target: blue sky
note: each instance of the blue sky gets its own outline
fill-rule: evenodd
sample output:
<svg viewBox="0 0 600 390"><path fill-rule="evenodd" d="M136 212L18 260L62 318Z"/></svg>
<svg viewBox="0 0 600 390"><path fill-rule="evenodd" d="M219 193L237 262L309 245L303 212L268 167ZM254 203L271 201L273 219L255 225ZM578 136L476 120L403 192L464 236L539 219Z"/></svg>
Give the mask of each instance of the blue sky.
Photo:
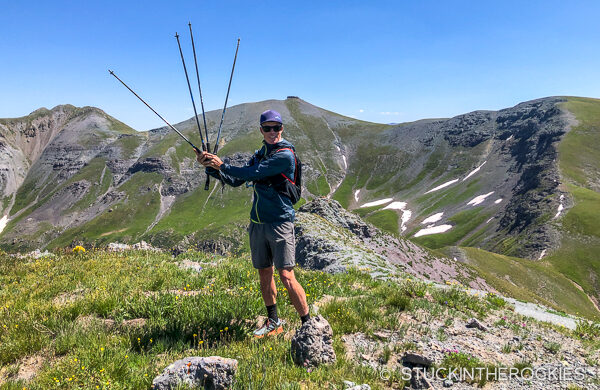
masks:
<svg viewBox="0 0 600 390"><path fill-rule="evenodd" d="M111 68L172 123L191 118L193 114L174 34L179 31L190 72L193 61L186 22L193 22L206 109L222 109L237 37L242 39L229 101L230 105L296 95L314 104L342 114L377 122L401 122L434 117L448 117L478 109L501 109L529 99L553 95L600 96L600 22L600 2L596 1L253 1L34 1L22 2L2 0L0 6L0 117L20 117L38 108L66 104L97 106L140 131L163 125L161 121L106 72Z"/></svg>

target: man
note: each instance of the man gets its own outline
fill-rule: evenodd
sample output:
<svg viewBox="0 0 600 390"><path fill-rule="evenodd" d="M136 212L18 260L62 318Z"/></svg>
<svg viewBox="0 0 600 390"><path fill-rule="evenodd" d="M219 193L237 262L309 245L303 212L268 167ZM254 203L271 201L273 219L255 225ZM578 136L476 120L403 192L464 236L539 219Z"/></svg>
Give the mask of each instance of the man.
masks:
<svg viewBox="0 0 600 390"><path fill-rule="evenodd" d="M282 138L283 126L281 115L274 110L267 110L260 115L260 130L264 138L262 146L243 167L236 167L222 162L218 156L207 152L197 153L197 161L206 166L206 173L221 179L227 184L235 187L251 180L254 184L254 193L250 219L249 233L253 267L258 269L262 296L266 306L268 318L265 324L254 332L255 337L278 334L283 331L282 323L277 314L276 297L277 291L273 275L273 265L277 269L281 280L288 292L292 303L300 316L303 324L309 319L309 311L304 290L294 276L295 256L294 218L295 214L291 199L277 191L272 184L274 179L283 176L292 182L295 175L296 159L293 145Z"/></svg>

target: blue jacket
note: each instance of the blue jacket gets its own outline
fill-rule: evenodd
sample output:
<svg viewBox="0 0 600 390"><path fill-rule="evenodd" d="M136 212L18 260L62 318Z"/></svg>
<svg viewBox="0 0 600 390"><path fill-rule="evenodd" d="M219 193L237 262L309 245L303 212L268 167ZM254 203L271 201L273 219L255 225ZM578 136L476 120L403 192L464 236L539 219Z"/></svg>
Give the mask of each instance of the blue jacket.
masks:
<svg viewBox="0 0 600 390"><path fill-rule="evenodd" d="M254 153L251 159L242 167L236 167L225 163L220 166L220 176L226 184L236 187L250 181L254 182L254 192L252 208L250 214L251 221L258 223L269 223L289 221L293 222L295 218L295 212L291 200L286 196L279 193L271 186L256 181L272 176L283 174L290 178L294 178L295 170L295 156L291 151L287 150L278 151L269 158L265 157L275 148L293 148L292 144L283 139L279 143L271 145L263 141L263 147ZM219 171L207 167L206 172L214 177L219 178Z"/></svg>

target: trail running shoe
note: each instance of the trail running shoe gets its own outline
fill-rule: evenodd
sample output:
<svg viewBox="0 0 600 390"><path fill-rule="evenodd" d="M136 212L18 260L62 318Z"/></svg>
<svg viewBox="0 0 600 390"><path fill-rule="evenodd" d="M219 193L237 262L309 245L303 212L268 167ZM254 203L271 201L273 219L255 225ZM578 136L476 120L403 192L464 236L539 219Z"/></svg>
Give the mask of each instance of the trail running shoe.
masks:
<svg viewBox="0 0 600 390"><path fill-rule="evenodd" d="M283 321L279 318L277 322L275 322L269 318L262 327L254 331L254 337L261 338L265 336L270 336L279 334L283 332Z"/></svg>

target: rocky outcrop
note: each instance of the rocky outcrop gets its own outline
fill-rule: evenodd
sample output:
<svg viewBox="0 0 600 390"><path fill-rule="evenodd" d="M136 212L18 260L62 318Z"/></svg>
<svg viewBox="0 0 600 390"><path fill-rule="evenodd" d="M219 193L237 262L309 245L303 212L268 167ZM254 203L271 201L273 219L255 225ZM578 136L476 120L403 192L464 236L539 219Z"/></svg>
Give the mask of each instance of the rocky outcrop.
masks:
<svg viewBox="0 0 600 390"><path fill-rule="evenodd" d="M156 172L165 175L170 174L173 170L171 166L163 158L157 157L150 157L139 160L128 169L128 174L132 175L137 172Z"/></svg>
<svg viewBox="0 0 600 390"><path fill-rule="evenodd" d="M347 229L360 238L369 238L374 236L377 231L373 226L369 225L360 219L357 215L346 210L336 201L329 201L324 198L320 198L303 206L298 211L315 214L342 228Z"/></svg>
<svg viewBox="0 0 600 390"><path fill-rule="evenodd" d="M365 222L358 216L343 209L337 201L325 198L319 198L301 207L298 212L295 226L296 244L296 262L304 268L320 270L331 273L345 272L349 266L368 269L371 275L377 277L388 277L399 274L405 273L442 283L449 280L469 280L472 287L490 291L494 290L463 264L449 259L435 256L412 242L384 232Z"/></svg>
<svg viewBox="0 0 600 390"><path fill-rule="evenodd" d="M513 137L508 150L514 161L508 170L519 177L512 190L513 195L499 221L499 230L501 235L508 233L519 241L519 250L507 253L513 255L535 257L545 249L555 248L559 245L560 235L550 224L541 223L544 217L554 213L558 206L559 195L567 195L559 190L560 178L557 162L557 145L567 129L567 125L561 111L556 105L561 99L547 99L521 104L512 109L500 111L496 121L501 138L508 134Z"/></svg>
<svg viewBox="0 0 600 390"><path fill-rule="evenodd" d="M237 360L216 356L208 357L188 357L177 361L168 366L161 375L154 378L152 385L152 390L169 390L177 388L182 384L188 387L200 388L208 390L223 390L231 388L238 365Z"/></svg>

